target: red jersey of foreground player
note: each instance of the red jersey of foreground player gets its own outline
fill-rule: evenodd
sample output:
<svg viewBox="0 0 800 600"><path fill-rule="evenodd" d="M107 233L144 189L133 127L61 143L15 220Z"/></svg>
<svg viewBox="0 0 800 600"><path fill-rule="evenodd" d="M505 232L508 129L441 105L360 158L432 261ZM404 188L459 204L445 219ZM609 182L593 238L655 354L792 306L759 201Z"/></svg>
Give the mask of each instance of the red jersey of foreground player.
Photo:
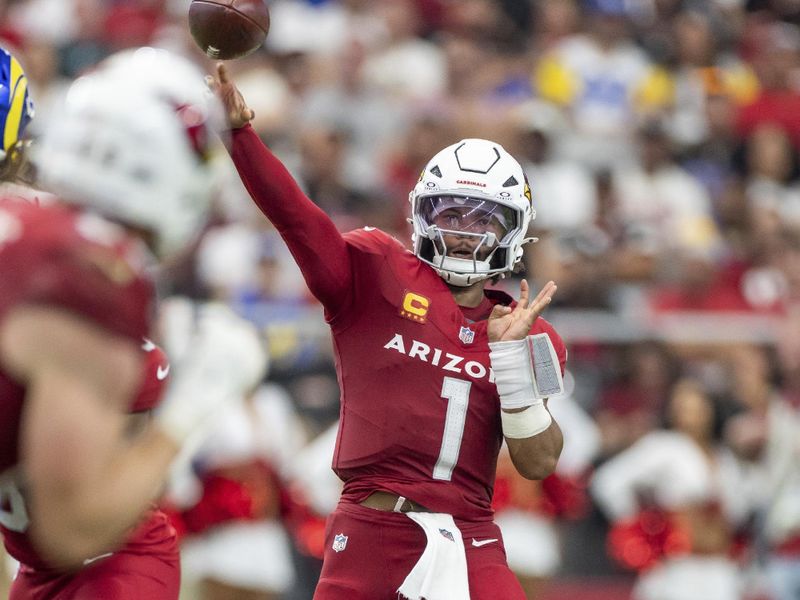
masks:
<svg viewBox="0 0 800 600"><path fill-rule="evenodd" d="M59 205L39 206L13 199L0 202L0 322L14 307L27 304L39 304L74 313L103 328L141 344L146 355L140 388L130 407L131 412L147 411L157 405L168 378L169 364L162 350L144 338L149 332L154 299L154 286L144 271L147 253L140 240L125 233L123 229L96 216ZM3 501L0 511L0 524L7 552L21 563L24 571L49 571L49 566L37 553L27 535L28 517L18 479L17 468L20 427L27 390L0 368L0 497ZM149 511L119 553L138 553L145 547L148 553L177 563L178 550L174 531L161 511ZM47 593L40 597L49 598L70 581L49 575L50 583L40 582ZM16 597L38 597L42 589L29 591Z"/></svg>

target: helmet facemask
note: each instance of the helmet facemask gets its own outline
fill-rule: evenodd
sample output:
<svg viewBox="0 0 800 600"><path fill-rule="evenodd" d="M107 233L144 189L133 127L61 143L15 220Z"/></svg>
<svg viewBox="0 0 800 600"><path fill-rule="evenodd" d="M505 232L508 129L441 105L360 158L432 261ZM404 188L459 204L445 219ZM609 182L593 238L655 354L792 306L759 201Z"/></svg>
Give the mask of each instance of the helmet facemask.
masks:
<svg viewBox="0 0 800 600"><path fill-rule="evenodd" d="M25 185L33 186L36 178L35 173L35 167L28 159L27 151L31 144L31 141L26 139L20 139L11 146L7 152L0 152L0 182L10 182Z"/></svg>
<svg viewBox="0 0 800 600"><path fill-rule="evenodd" d="M448 195L436 195L419 197L414 210L414 227L423 234L416 237L418 242L417 255L424 261L441 271L463 274L464 283L453 285L468 285L508 270L509 244L519 229L520 217L515 209L486 198Z"/></svg>

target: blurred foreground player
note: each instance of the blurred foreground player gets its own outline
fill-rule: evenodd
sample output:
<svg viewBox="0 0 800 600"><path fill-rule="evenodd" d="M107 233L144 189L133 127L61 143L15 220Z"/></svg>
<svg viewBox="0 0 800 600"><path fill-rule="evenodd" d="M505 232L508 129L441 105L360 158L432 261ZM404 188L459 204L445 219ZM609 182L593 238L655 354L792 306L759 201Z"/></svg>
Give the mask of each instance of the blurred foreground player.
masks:
<svg viewBox="0 0 800 600"><path fill-rule="evenodd" d="M163 514L149 510L180 447L227 401L253 382L239 363L261 351L257 338L229 312L215 311L199 315L192 351L171 370L164 355L149 340L155 296L147 268L152 265L150 247L163 257L182 250L204 221L210 200L204 132L214 102L187 104L188 97L202 98L202 76L170 71L173 64L165 60L162 69L198 94L172 97L131 73L125 82L102 72L77 81L70 90L66 105L38 146L37 164L42 180L61 200L47 205L0 198L0 523L6 549L21 565L10 595L12 600L133 599L177 600L180 574L174 532ZM142 413L161 401L152 422ZM160 388L171 375L162 397Z"/></svg>
<svg viewBox="0 0 800 600"><path fill-rule="evenodd" d="M24 194L26 196L30 195L29 191L16 183L20 169L16 166L25 155L24 148L28 142L24 141L25 130L35 115L34 105L28 92L27 78L21 65L14 56L4 49L0 47L0 128L2 145L0 147L0 196ZM7 597L10 584L8 570L0 566L0 597ZM0 564L4 565L6 561L4 550L0 550Z"/></svg>
<svg viewBox="0 0 800 600"><path fill-rule="evenodd" d="M498 452L505 435L515 467L526 477L539 480L553 472L562 448L562 434L548 412L541 389L547 382L534 380L531 352L543 348L550 363L550 394L560 387L560 374L567 355L562 340L540 315L556 290L552 281L531 301L527 282L522 282L519 303L502 292L484 289L489 280L511 273L520 259L533 209L528 185L520 165L500 145L484 140L465 140L442 151L431 160L411 194L414 253L386 234L370 227L340 235L331 220L304 195L282 164L267 150L248 123L253 115L221 64L211 83L224 103L232 131L231 155L250 194L283 237L297 261L312 292L322 302L333 336L342 401L341 418L332 467L345 483L339 505L328 522L323 570L315 595L316 600L393 600L398 597L432 600L522 600L525 595L506 563L500 530L492 521L491 498Z"/></svg>

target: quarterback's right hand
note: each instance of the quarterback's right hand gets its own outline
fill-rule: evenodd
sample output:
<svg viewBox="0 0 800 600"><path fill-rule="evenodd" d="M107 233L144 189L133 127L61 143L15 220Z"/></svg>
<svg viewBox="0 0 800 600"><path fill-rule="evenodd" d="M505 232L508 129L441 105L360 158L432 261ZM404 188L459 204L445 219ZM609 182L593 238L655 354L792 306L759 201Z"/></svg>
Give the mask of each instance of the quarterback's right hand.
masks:
<svg viewBox="0 0 800 600"><path fill-rule="evenodd" d="M254 118L255 114L253 110L249 108L241 93L230 78L227 71L225 64L221 62L217 64L217 77L207 76L206 81L210 89L216 94L223 106L230 129L238 129L244 126Z"/></svg>
<svg viewBox="0 0 800 600"><path fill-rule="evenodd" d="M258 332L254 325L238 316L228 307L220 303L207 303L199 307L193 331L187 333L188 339L185 350L172 366L173 374L161 405L156 413L155 421L178 445L182 445L193 433L204 428L221 409L233 402L239 401L259 383L266 372L267 354ZM167 343L168 353L171 344Z"/></svg>
<svg viewBox="0 0 800 600"><path fill-rule="evenodd" d="M556 283L549 281L529 304L530 291L528 282L523 278L520 285L520 297L517 304L513 309L507 306L495 305L488 319L487 328L487 335L490 342L522 340L528 335L533 324L538 317L549 304L557 289Z"/></svg>

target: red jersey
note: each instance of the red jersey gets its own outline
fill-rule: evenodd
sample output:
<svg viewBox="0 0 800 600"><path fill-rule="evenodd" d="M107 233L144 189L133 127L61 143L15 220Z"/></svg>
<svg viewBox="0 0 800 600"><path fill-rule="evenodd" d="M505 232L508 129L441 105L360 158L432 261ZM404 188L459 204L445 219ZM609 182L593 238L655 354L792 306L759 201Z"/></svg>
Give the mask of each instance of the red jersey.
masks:
<svg viewBox="0 0 800 600"><path fill-rule="evenodd" d="M441 277L391 236L369 227L341 236L328 217L302 193L277 159L271 155L248 126L234 132L231 154L248 190L282 235L301 268L309 288L323 303L332 331L341 396L340 425L332 467L345 483L343 497L358 503L375 490L385 490L406 496L434 511L448 513L460 519L492 519L491 502L497 458L502 441L499 398L490 366L486 321L470 321ZM566 359L565 345L549 323L539 317L530 332L550 335L563 367ZM494 303L510 304L513 300L504 293L487 290L483 320Z"/></svg>
<svg viewBox="0 0 800 600"><path fill-rule="evenodd" d="M27 304L49 305L70 311L112 332L140 343L147 355L144 365L141 389L131 403L131 412L153 409L160 397L169 368L164 352L144 339L149 332L155 295L154 286L145 272L147 253L139 240L128 235L123 229L97 216L57 204L41 206L12 199L0 199L0 321L16 306ZM45 569L46 565L31 545L26 534L28 516L16 480L20 419L24 406L26 389L0 368L0 526L8 553L21 562L36 569ZM151 511L128 541L125 549L171 547L175 538L164 516Z"/></svg>

